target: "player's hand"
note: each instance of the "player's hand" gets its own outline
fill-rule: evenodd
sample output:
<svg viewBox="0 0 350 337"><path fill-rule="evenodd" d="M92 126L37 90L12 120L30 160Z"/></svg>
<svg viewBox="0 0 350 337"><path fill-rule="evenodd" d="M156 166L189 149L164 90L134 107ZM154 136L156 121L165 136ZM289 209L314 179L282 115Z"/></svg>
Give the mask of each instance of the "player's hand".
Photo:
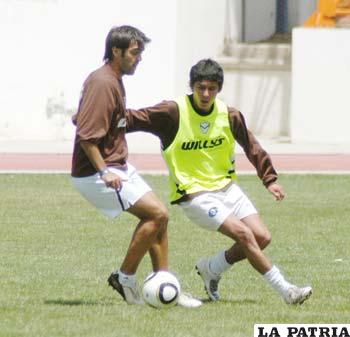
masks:
<svg viewBox="0 0 350 337"><path fill-rule="evenodd" d="M277 183L271 183L267 188L272 195L274 196L276 201L280 201L284 199L285 195L284 191L282 187L282 186Z"/></svg>
<svg viewBox="0 0 350 337"><path fill-rule="evenodd" d="M105 183L107 187L110 187L118 191L122 188L122 183L123 179L116 174L112 172L106 172L101 178Z"/></svg>

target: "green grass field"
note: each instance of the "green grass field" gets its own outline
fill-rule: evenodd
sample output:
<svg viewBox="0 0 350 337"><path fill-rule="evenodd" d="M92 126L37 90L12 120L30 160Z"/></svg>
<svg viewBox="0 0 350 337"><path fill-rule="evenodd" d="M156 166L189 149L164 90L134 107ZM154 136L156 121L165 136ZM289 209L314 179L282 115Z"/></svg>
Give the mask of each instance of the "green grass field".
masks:
<svg viewBox="0 0 350 337"><path fill-rule="evenodd" d="M106 219L88 204L72 187L68 175L22 175L2 174L0 178L0 337L26 336L35 337L77 336L121 337L125 336L150 337L207 336L211 337L253 336L253 323L350 323L350 196L350 175L281 175L280 180L287 193L287 199L281 203L276 203L255 176L241 176L238 182L254 202L271 231L273 239L266 252L292 282L301 285L312 284L314 295L302 306L287 306L281 299L246 262L239 263L226 273L220 284L222 301L214 303L207 303L197 310L178 307L167 310L158 310L145 306L128 306L105 282L111 271L120 265L136 222L132 216L125 214L113 221ZM202 282L193 269L198 258L212 254L230 245L230 241L218 234L205 231L190 223L176 206L169 206L170 213L169 234L170 269L177 274L185 290L200 298L205 298ZM167 182L164 176L144 176L163 201L167 196ZM148 255L141 264L138 275L140 281L152 270Z"/></svg>

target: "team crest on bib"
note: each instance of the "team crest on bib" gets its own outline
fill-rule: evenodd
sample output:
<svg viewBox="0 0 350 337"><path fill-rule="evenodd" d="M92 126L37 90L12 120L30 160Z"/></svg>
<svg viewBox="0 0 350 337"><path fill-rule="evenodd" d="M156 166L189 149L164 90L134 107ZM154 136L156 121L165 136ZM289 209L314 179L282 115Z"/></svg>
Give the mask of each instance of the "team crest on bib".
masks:
<svg viewBox="0 0 350 337"><path fill-rule="evenodd" d="M201 122L200 125L200 129L202 133L206 134L208 132L210 125L210 123L205 121L203 122Z"/></svg>

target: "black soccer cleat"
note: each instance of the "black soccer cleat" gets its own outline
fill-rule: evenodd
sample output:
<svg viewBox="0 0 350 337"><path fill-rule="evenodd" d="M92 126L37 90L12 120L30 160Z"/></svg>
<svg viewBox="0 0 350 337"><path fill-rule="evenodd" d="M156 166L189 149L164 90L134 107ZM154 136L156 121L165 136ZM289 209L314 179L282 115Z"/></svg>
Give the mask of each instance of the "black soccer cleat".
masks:
<svg viewBox="0 0 350 337"><path fill-rule="evenodd" d="M136 282L135 284L122 285L119 281L119 276L118 272L114 272L109 276L108 281L109 285L120 294L125 301L129 304L144 304L144 303L139 293Z"/></svg>

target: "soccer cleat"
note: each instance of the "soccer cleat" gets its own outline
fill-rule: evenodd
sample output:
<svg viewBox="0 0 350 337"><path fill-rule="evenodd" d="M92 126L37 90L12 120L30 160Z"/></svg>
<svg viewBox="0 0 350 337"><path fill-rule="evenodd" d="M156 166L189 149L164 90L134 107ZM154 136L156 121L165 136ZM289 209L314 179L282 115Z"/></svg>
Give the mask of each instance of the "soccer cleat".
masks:
<svg viewBox="0 0 350 337"><path fill-rule="evenodd" d="M203 302L195 298L188 294L184 293L180 293L178 300L178 305L183 307L192 308L200 307L203 303Z"/></svg>
<svg viewBox="0 0 350 337"><path fill-rule="evenodd" d="M201 259L196 265L196 269L198 274L200 275L204 282L205 288L206 291L211 301L216 301L220 299L220 295L218 291L218 284L221 278L220 276L216 275L210 271L209 266L209 260L207 259Z"/></svg>
<svg viewBox="0 0 350 337"><path fill-rule="evenodd" d="M300 288L295 286L291 286L284 295L284 299L287 304L301 304L311 296L312 292L312 288L309 286Z"/></svg>
<svg viewBox="0 0 350 337"><path fill-rule="evenodd" d="M109 285L119 293L128 304L144 304L137 287L137 283L133 284L132 283L128 284L121 284L119 280L119 276L118 272L114 272L109 276L108 281Z"/></svg>

